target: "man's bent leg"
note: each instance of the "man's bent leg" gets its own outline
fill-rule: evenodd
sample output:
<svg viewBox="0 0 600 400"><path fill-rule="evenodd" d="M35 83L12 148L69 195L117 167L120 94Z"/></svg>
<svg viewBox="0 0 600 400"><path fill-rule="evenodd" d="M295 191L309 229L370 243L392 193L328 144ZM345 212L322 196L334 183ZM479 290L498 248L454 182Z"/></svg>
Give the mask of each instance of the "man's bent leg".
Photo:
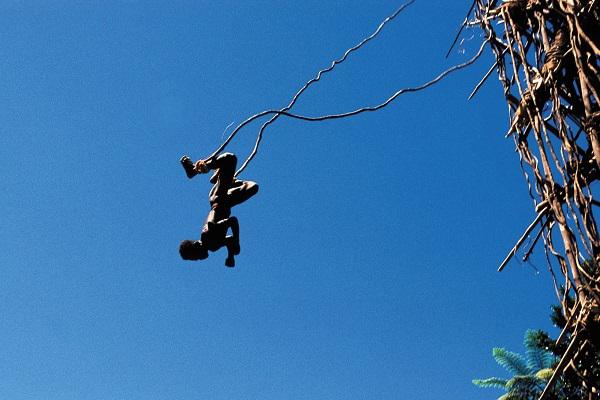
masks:
<svg viewBox="0 0 600 400"><path fill-rule="evenodd" d="M237 217L231 217L226 220L227 227L231 229L232 235L226 237L226 246L229 248L227 249L232 251L234 255L238 255L240 252L240 248L239 225Z"/></svg>
<svg viewBox="0 0 600 400"><path fill-rule="evenodd" d="M238 181L232 188L228 190L228 200L230 207L240 204L244 202L253 196L258 192L259 187L257 183L252 181L241 181L241 183Z"/></svg>
<svg viewBox="0 0 600 400"><path fill-rule="evenodd" d="M227 257L225 261L225 266L230 267L230 268L235 267L235 259L233 254L229 251Z"/></svg>
<svg viewBox="0 0 600 400"><path fill-rule="evenodd" d="M232 235L226 237L226 247L228 252L227 257L225 261L225 265L228 267L234 267L235 265L235 260L234 256L238 254L239 254L239 243Z"/></svg>

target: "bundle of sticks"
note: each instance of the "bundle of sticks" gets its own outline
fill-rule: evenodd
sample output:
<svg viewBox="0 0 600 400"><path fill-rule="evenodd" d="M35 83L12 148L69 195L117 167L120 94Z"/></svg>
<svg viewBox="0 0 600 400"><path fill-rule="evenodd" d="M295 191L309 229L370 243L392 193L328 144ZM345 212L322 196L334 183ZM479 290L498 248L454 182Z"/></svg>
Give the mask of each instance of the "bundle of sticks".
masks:
<svg viewBox="0 0 600 400"><path fill-rule="evenodd" d="M600 178L600 4L597 0L513 0L501 2L476 0L473 15L464 24L478 25L483 29L495 58L494 67L502 85L510 116L507 135L513 139L536 212L536 218L502 264L501 270L530 235L535 238L533 245L542 242L548 265L567 325L558 340L567 340L567 348L545 392L569 368L577 368L576 358L590 349L600 350L600 236L594 213L600 202L593 192ZM586 371L577 371L581 376L581 384L590 386L598 394L598 378Z"/></svg>

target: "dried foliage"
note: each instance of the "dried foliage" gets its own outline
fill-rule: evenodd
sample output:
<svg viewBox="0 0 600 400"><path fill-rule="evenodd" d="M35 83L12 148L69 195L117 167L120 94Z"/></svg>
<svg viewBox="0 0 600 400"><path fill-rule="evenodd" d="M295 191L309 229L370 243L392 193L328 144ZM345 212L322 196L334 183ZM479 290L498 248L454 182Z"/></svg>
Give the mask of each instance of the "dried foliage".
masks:
<svg viewBox="0 0 600 400"><path fill-rule="evenodd" d="M600 348L600 238L593 208L600 205L592 190L600 179L600 3L596 0L512 0L503 2L475 0L474 14L464 25L479 25L486 34L488 43L496 58L494 66L502 86L511 118L507 135L514 141L537 216L501 266L501 270L529 235L535 235L534 245L542 237L548 265L561 305L565 328L558 340L563 342L566 348L543 397L562 374L576 372L581 384L589 389L590 395L598 396L600 377L575 360L591 347ZM567 301L572 293L576 301Z"/></svg>

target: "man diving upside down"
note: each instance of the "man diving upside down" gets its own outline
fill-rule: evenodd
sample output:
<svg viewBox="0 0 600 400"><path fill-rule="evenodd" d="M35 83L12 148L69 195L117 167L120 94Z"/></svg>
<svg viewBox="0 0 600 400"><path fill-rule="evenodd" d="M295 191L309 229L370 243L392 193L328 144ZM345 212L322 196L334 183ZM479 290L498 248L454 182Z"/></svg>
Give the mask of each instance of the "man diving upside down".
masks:
<svg viewBox="0 0 600 400"><path fill-rule="evenodd" d="M233 153L224 153L215 158L207 160L200 160L195 163L187 156L183 156L180 161L188 178L192 178L198 174L204 174L211 170L216 170L210 180L213 186L209 193L209 202L211 207L201 233L200 240L185 240L181 242L179 251L181 256L184 260L201 260L208 258L208 250L213 252L225 246L228 254L224 264L229 267L235 267L234 256L239 254L240 250L239 237L239 226L237 218L231 215L231 208L247 200L258 192L258 184L254 182L237 180L234 175L236 170L237 158ZM231 228L231 235L226 234Z"/></svg>

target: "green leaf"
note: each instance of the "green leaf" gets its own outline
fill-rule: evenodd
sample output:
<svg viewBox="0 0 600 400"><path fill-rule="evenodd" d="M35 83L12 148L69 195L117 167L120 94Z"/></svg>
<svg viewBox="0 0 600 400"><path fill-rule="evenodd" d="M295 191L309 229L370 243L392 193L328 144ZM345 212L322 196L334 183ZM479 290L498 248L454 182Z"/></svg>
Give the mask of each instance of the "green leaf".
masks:
<svg viewBox="0 0 600 400"><path fill-rule="evenodd" d="M490 377L492 378L482 379L476 379L472 381L473 383L474 384L480 387L485 388L492 388L505 389L506 384L508 380L495 377Z"/></svg>
<svg viewBox="0 0 600 400"><path fill-rule="evenodd" d="M530 375L517 375L509 380L506 384L507 389L512 392L527 392L533 390L540 384L540 380L536 376Z"/></svg>
<svg viewBox="0 0 600 400"><path fill-rule="evenodd" d="M546 381L548 381L551 377L553 375L554 371L552 368L544 368L546 369L542 369L535 374L535 376L539 379Z"/></svg>
<svg viewBox="0 0 600 400"><path fill-rule="evenodd" d="M552 367L556 361L556 357L548 350L541 347L543 342L544 332L539 330L528 330L525 335L524 344L526 348L527 366L529 369L529 373L533 373L540 370Z"/></svg>
<svg viewBox="0 0 600 400"><path fill-rule="evenodd" d="M522 356L517 353L510 352L503 348L493 348L493 356L499 365L503 367L509 372L515 375L528 375L532 372L527 366Z"/></svg>

